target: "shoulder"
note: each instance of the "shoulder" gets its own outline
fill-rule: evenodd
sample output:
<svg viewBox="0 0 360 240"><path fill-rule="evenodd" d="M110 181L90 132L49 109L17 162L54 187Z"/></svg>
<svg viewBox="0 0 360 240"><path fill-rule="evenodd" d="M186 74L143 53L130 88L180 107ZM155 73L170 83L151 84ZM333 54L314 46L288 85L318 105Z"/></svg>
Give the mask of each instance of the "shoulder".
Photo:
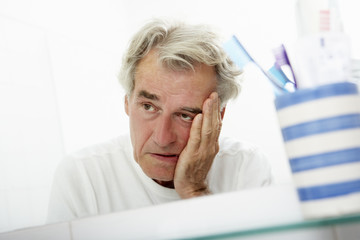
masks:
<svg viewBox="0 0 360 240"><path fill-rule="evenodd" d="M85 172L89 173L93 169L97 169L101 168L110 167L114 164L114 159L124 158L128 158L131 154L131 149L130 144L130 140L129 136L125 135L100 143L89 146L67 155L65 157L59 164L56 172L69 175L76 173Z"/></svg>
<svg viewBox="0 0 360 240"><path fill-rule="evenodd" d="M225 169L222 171L229 173L233 173L233 177L239 180L238 184L237 189L252 186L258 186L267 185L271 182L272 176L271 171L271 167L267 157L259 147L255 145L248 142L240 141L233 138L222 138L220 141L220 148L219 152L215 161L214 167L217 169Z"/></svg>
<svg viewBox="0 0 360 240"><path fill-rule="evenodd" d="M116 152L120 152L124 151L129 150L128 146L130 142L130 139L128 135L123 135L100 143L89 146L67 155L68 158L73 158L77 159L93 157L99 156L103 156Z"/></svg>
<svg viewBox="0 0 360 240"><path fill-rule="evenodd" d="M264 156L260 148L255 145L248 142L240 141L236 139L227 137L223 138L221 138L219 143L220 147L218 155L219 155L219 157L233 156L239 158L239 157L245 160L246 159L250 158L259 157L263 158Z"/></svg>

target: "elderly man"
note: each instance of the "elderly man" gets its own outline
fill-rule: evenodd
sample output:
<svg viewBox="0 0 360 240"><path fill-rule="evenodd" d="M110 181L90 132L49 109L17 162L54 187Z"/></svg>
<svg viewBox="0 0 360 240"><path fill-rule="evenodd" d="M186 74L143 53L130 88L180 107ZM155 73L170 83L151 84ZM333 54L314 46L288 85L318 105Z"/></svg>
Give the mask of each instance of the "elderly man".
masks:
<svg viewBox="0 0 360 240"><path fill-rule="evenodd" d="M119 79L126 92L125 101L125 112L129 116L130 128L130 136L121 136L111 141L84 149L67 157L59 166L55 175L49 208L48 222L65 221L76 218L148 206L183 199L267 185L271 182L270 167L263 155L255 148L229 138L219 138L226 105L229 99L236 97L240 90L238 79L240 73L225 53L217 36L207 26L196 26L159 20L153 20L147 24L134 36L124 57Z"/></svg>

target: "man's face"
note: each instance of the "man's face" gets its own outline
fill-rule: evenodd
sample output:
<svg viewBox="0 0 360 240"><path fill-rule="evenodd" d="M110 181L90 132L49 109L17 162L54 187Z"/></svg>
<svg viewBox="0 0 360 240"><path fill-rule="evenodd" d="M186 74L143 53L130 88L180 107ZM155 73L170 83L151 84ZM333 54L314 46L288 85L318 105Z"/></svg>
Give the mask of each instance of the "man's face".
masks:
<svg viewBox="0 0 360 240"><path fill-rule="evenodd" d="M157 60L157 52L153 50L144 58L138 64L135 76L135 85L134 90L129 98L125 100L125 109L130 121L130 131L131 139L134 150L134 158L141 167L145 174L158 182L172 181L179 155L187 144L192 121L196 114L201 112L203 103L216 88L216 76L214 68L204 65L199 65L195 67L195 71L173 71L162 66Z"/></svg>

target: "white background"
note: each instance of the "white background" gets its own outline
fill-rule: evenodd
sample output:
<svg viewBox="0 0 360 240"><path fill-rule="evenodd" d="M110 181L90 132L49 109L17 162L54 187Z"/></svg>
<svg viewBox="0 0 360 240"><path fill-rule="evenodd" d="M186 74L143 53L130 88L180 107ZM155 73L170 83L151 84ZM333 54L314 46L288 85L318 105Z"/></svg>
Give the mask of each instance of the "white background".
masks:
<svg viewBox="0 0 360 240"><path fill-rule="evenodd" d="M215 25L226 36L236 34L247 50L267 68L272 62L271 49L283 43L290 49L297 38L295 15L295 0L183 0L179 1L159 0L148 1L142 0L99 0L95 1L65 0L60 1L38 0L0 0L0 232L31 226L44 224L48 199L54 170L64 154L75 151L83 147L109 139L128 131L128 120L123 108L124 95L116 79L119 69L123 52L130 37L146 20L152 17L164 17L180 18L193 23L206 23ZM238 99L228 104L224 121L222 135L235 137L258 145L268 157L272 165L276 185L292 181L289 168L285 154L273 104L274 95L264 76L250 64L246 69L243 91ZM355 0L339 0L340 8L346 32L351 36L354 59L360 57L360 39L356 24L360 23L358 15L359 2Z"/></svg>

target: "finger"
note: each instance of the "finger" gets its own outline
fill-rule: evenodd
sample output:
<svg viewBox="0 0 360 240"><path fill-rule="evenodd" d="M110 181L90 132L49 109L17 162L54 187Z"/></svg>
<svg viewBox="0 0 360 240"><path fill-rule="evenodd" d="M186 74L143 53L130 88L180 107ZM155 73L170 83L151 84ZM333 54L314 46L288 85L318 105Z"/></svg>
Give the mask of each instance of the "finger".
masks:
<svg viewBox="0 0 360 240"><path fill-rule="evenodd" d="M211 136L213 132L213 128L212 124L213 120L213 106L214 100L212 95L210 95L210 97L204 102L203 111L203 122L201 132L201 138L202 142L205 146L206 147L210 142Z"/></svg>
<svg viewBox="0 0 360 240"><path fill-rule="evenodd" d="M222 122L221 113L221 101L219 97L218 98L218 117L220 124Z"/></svg>
<svg viewBox="0 0 360 240"><path fill-rule="evenodd" d="M212 108L212 126L213 132L212 130L211 140L217 140L221 126L219 125L221 124L220 119L219 103L220 103L218 95L215 91L212 95L212 96L214 99L214 100Z"/></svg>
<svg viewBox="0 0 360 240"><path fill-rule="evenodd" d="M216 132L216 141L218 141L220 134L222 126L221 111L221 104L219 96L217 99L217 108L216 127L217 131Z"/></svg>
<svg viewBox="0 0 360 240"><path fill-rule="evenodd" d="M201 132L202 128L203 114L199 113L201 114L197 114L193 120L191 128L187 147L188 147L190 151L194 151L198 149L200 147L201 139Z"/></svg>
<svg viewBox="0 0 360 240"><path fill-rule="evenodd" d="M219 119L220 121L219 117L220 115L219 106L219 98L217 93L215 93L214 96L213 113L213 127L217 130L218 130L219 124ZM215 132L217 136L217 131L215 131Z"/></svg>

